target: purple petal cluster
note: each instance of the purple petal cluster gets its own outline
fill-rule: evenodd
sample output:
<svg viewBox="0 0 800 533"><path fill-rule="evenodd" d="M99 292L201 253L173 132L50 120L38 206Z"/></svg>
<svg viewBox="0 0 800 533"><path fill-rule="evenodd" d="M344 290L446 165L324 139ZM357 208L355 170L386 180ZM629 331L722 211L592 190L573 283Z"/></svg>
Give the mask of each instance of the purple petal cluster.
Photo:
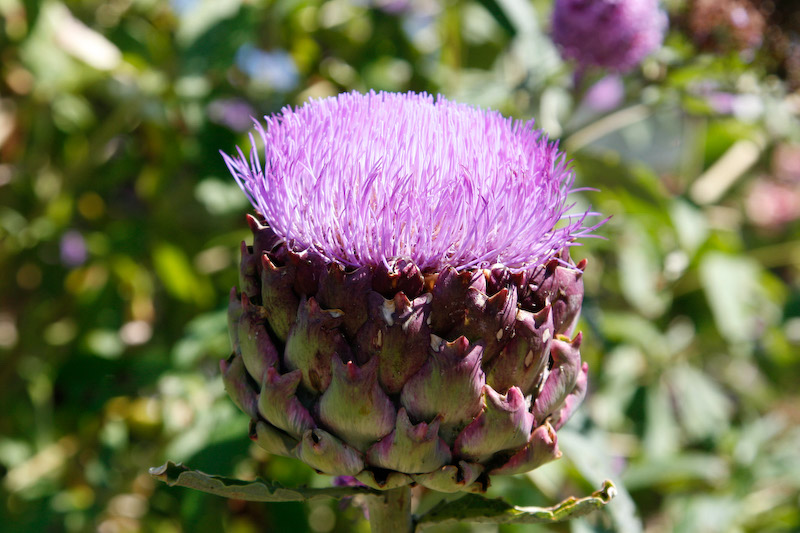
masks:
<svg viewBox="0 0 800 533"><path fill-rule="evenodd" d="M400 259L413 261L424 272L440 271L448 265L459 270L501 264L513 270L531 270L595 229L584 222L591 213L567 214L573 206L567 201L575 179L562 152L529 122L516 121L492 111L486 111L426 94L351 93L309 102L298 108L285 107L279 114L265 118L266 126L256 123L249 154L223 155L226 164L257 211L263 216L277 236L285 240L295 250L313 250L331 262L354 268L366 265L392 264Z"/></svg>
<svg viewBox="0 0 800 533"><path fill-rule="evenodd" d="M662 43L667 24L666 14L658 7L658 0L556 0L552 20L552 36L565 58L575 60L581 67L598 66L621 72L629 71Z"/></svg>

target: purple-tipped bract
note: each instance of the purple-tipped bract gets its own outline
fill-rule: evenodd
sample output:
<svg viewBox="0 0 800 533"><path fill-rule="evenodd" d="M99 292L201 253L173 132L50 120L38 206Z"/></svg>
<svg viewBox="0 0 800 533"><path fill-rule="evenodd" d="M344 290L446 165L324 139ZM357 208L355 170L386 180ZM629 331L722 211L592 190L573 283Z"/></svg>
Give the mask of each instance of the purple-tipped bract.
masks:
<svg viewBox="0 0 800 533"><path fill-rule="evenodd" d="M391 263L408 258L427 274L451 266L458 270L500 263L513 270L531 270L595 228L584 225L587 213L569 215L568 196L575 178L559 148L529 122L514 121L499 114L423 94L382 93L351 93L309 102L296 109L286 107L278 115L265 118L266 128L256 122L255 129L263 147L263 156L252 134L250 154L223 155L228 167L252 203L276 234L297 250L312 250L328 260L349 267Z"/></svg>
<svg viewBox="0 0 800 533"><path fill-rule="evenodd" d="M592 66L623 72L631 70L662 43L667 25L667 15L658 7L658 0L555 0L552 22L552 36L565 58L576 61L581 69Z"/></svg>

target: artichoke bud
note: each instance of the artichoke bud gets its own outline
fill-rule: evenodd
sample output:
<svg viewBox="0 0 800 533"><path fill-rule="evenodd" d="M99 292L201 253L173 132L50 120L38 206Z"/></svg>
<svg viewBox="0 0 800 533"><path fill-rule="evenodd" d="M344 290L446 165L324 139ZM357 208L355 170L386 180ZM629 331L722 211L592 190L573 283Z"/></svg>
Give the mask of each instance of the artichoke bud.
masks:
<svg viewBox="0 0 800 533"><path fill-rule="evenodd" d="M251 438L268 452L297 458L323 473L354 476L366 485L380 490L415 483L444 492L485 490L490 475L525 472L560 456L555 431L566 422L585 396L588 368L580 360L580 333L572 340L555 332L556 309L568 309L569 295L581 295L580 271L550 262L530 275L499 267L458 271L450 267L423 277L418 268L403 260L384 265L347 268L333 262L324 267L315 252L291 252L284 241L276 241L268 227L258 222L251 225L260 245L245 249L242 279L251 282L253 256L261 252L258 276L260 300L232 289L228 317L234 355L221 363L226 390L240 408L252 418Z"/></svg>
<svg viewBox="0 0 800 533"><path fill-rule="evenodd" d="M560 456L555 431L567 421L586 394L588 369L579 356L580 334L570 341L582 305L584 261L575 266L567 250L600 226L586 221L597 214L571 215L574 175L564 154L539 130L492 113L427 95L354 92L285 109L255 128L262 141L263 167L256 149L222 158L259 214L246 220L254 236L251 248L243 244L238 288L231 292L228 319L233 354L220 365L226 390L238 407L252 419L251 436L265 450L297 458L322 473L348 476L379 490L415 483L444 492L486 490L491 475L525 472Z"/></svg>

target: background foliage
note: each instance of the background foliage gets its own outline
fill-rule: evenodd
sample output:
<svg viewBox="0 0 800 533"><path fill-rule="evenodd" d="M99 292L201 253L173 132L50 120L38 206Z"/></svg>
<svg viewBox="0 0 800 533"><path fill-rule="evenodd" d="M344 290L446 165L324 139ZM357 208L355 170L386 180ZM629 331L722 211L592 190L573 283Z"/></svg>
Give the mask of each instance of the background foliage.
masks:
<svg viewBox="0 0 800 533"><path fill-rule="evenodd" d="M247 440L247 421L223 392L217 362L229 352L224 313L228 290L235 284L238 243L248 234L243 215L249 209L217 153L245 142L250 118L342 90L425 90L537 121L571 154L580 185L602 189L580 198L613 218L601 230L608 240L592 240L572 254L590 260L582 323L585 359L590 363L590 391L583 410L558 436L566 458L527 475L497 480L489 493L520 505L546 505L570 494L586 494L608 476L623 492L605 512L561 527L526 531L719 532L800 530L800 163L796 53L797 15L789 2L764 3L777 11L746 30L729 25L724 13L745 2L721 2L723 18L699 18L681 0L667 3L672 25L664 47L623 79L590 72L577 81L546 36L551 3L544 0L328 0L172 0L0 0L0 399L0 520L4 531L57 532L367 531L358 509L329 502L266 505L231 501L156 484L146 469L170 459L213 473L244 478L263 476L289 485L330 483L297 461L266 456ZM436 531L494 531L465 525ZM428 493L420 505L432 506L436 498Z"/></svg>

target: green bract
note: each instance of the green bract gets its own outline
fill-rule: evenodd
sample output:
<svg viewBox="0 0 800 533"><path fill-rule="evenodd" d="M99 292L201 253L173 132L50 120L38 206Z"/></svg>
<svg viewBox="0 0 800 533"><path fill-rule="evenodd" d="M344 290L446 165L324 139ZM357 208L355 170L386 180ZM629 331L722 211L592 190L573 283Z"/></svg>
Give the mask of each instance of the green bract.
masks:
<svg viewBox="0 0 800 533"><path fill-rule="evenodd" d="M560 456L556 434L586 394L587 365L580 360L580 333L570 340L582 303L584 262L572 265L566 250L528 274L503 268L455 270L451 268L425 275L410 261L348 269L308 251L295 252L264 223L249 216L255 244L242 247L239 291L232 290L228 312L233 354L221 363L226 389L238 406L252 418L250 437L269 452L299 459L326 474L352 476L372 488L385 489L416 483L440 491L485 491L490 476L526 472Z"/></svg>

